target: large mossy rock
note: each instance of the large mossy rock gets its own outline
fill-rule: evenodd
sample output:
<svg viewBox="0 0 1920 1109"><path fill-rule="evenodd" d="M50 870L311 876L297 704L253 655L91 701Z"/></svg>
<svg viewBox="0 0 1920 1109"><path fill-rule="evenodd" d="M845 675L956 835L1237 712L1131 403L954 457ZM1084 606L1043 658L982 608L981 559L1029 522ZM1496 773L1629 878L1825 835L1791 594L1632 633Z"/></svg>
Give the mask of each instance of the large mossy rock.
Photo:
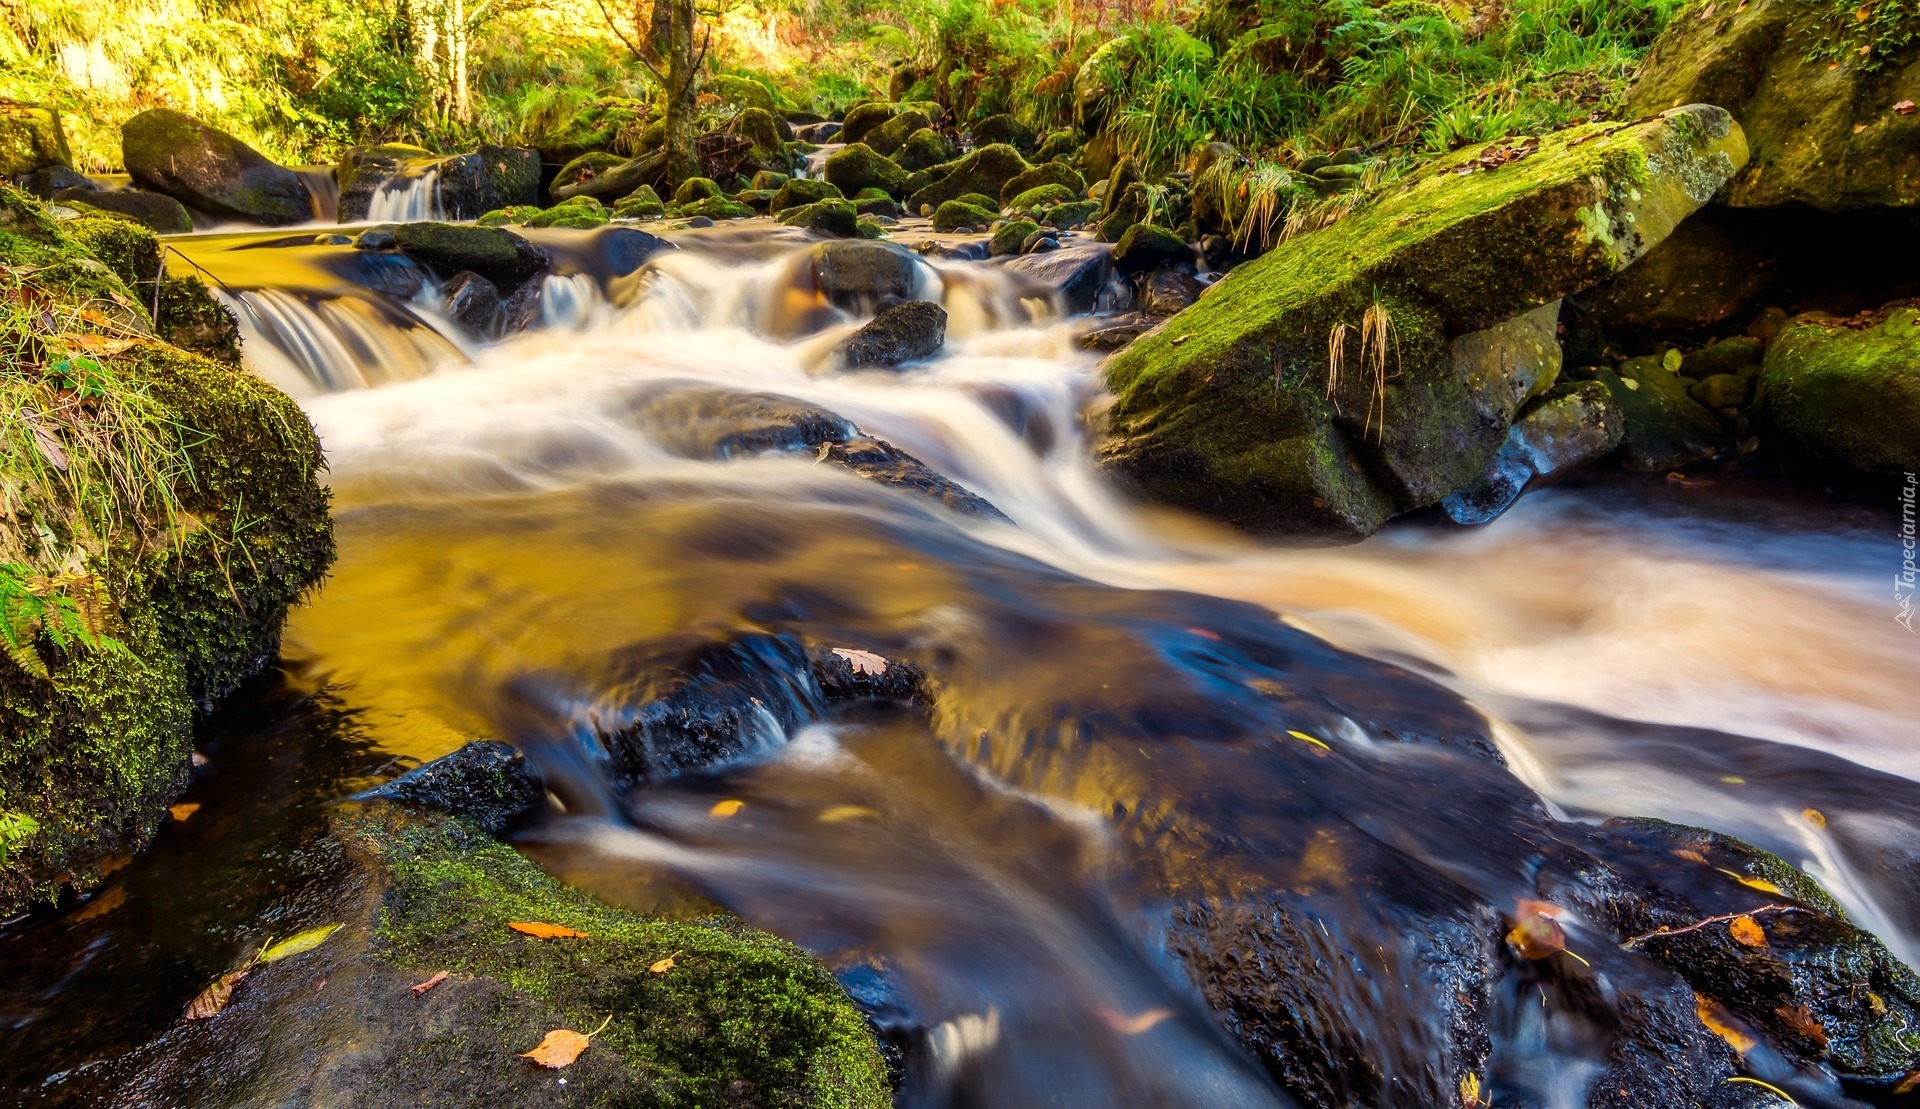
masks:
<svg viewBox="0 0 1920 1109"><path fill-rule="evenodd" d="M957 153L951 141L930 127L923 127L909 135L892 158L905 170L911 172L928 170L953 160Z"/></svg>
<svg viewBox="0 0 1920 1109"><path fill-rule="evenodd" d="M71 166L71 156L57 110L39 105L0 102L0 179L10 179L52 166Z"/></svg>
<svg viewBox="0 0 1920 1109"><path fill-rule="evenodd" d="M1821 317L1795 319L1776 336L1768 348L1761 377L1760 404L1769 423L1795 447L1833 469L1884 478L1920 471L1920 307L1900 306L1845 321Z"/></svg>
<svg viewBox="0 0 1920 1109"><path fill-rule="evenodd" d="M60 205L80 210L114 214L138 222L158 234L186 234L193 230L191 217L185 207L172 197L139 189L108 190L68 188L57 193L53 199Z"/></svg>
<svg viewBox="0 0 1920 1109"><path fill-rule="evenodd" d="M314 201L299 175L273 162L232 135L172 109L155 108L134 117L121 126L124 167L138 185L173 197L192 209L223 218L269 225L279 225L310 221L315 217Z"/></svg>
<svg viewBox="0 0 1920 1109"><path fill-rule="evenodd" d="M906 174L899 166L865 143L852 143L826 158L823 169L823 178L847 196L853 196L868 188L890 193L897 191Z"/></svg>
<svg viewBox="0 0 1920 1109"><path fill-rule="evenodd" d="M868 131L860 141L882 156L892 156L902 148L908 138L922 129L929 128L932 122L927 115L917 110L907 109L902 111L884 123Z"/></svg>
<svg viewBox="0 0 1920 1109"><path fill-rule="evenodd" d="M907 200L908 211L918 213L924 204L936 209L947 201L957 199L970 192L997 199L1006 183L1032 168L1013 147L1001 143L979 148L961 159L930 171L934 177L932 183L913 193Z"/></svg>
<svg viewBox="0 0 1920 1109"><path fill-rule="evenodd" d="M1853 6L1804 0L1751 0L1747 3L1693 5L1674 19L1649 52L1627 100L1630 113L1653 114L1681 104L1710 103L1730 110L1746 135L1752 157L1744 171L1729 183L1722 199L1733 207L1768 208L1803 205L1832 212L1920 206L1920 113L1898 110L1895 105L1920 99L1920 35L1914 35L1912 8L1894 4Z"/></svg>
<svg viewBox="0 0 1920 1109"><path fill-rule="evenodd" d="M1559 368L1552 326L1521 318L1610 276L1644 254L1708 199L1745 163L1744 142L1726 111L1696 105L1639 123L1586 125L1539 139L1509 140L1449 155L1331 227L1295 239L1233 271L1196 304L1109 361L1105 374L1115 397L1101 449L1106 463L1150 497L1209 513L1251 530L1348 541L1368 534L1392 514L1432 504L1481 473L1503 442L1518 405L1552 381L1543 363ZM1470 336L1497 327L1514 334L1485 342Z"/></svg>
<svg viewBox="0 0 1920 1109"><path fill-rule="evenodd" d="M743 175L750 176L763 171L790 173L793 167L780 128L780 122L770 110L758 107L748 107L735 116L728 127L729 133L747 142L749 146L740 163L739 170ZM754 86L764 93L764 87L755 82L743 82Z"/></svg>
<svg viewBox="0 0 1920 1109"><path fill-rule="evenodd" d="M100 448L55 423L0 458L18 516L45 529L37 543L23 544L16 526L0 557L7 575L41 574L46 597L66 596L79 612L94 611L98 645L49 639L46 626L16 625L17 646L0 664L0 839L0 916L97 884L114 858L144 847L187 782L193 720L274 659L286 610L331 564L333 549L318 439L295 402L237 365L193 354L158 339L148 309L160 292L163 333L171 316L190 313L174 301L194 291L207 312L223 315L196 285L190 291L161 276L153 233L129 221L102 215L59 225L27 195L0 185L0 263L19 274L69 339L35 333L39 354L16 360L6 383L12 408L49 404L50 391L76 381L88 396L80 415L97 434L143 444L153 468L132 473L116 494L88 475ZM111 342L93 344L89 363L59 353L86 324L82 306L94 317L112 319ZM35 456L66 461L61 471L39 468ZM160 281L159 289L129 287L129 282Z"/></svg>
<svg viewBox="0 0 1920 1109"><path fill-rule="evenodd" d="M468 820L381 801L334 815L326 836L333 874L296 906L287 928L342 925L313 951L254 969L216 1020L188 1023L110 1063L116 1096L138 1104L216 1105L653 1106L747 1105L884 1109L891 1103L886 1065L871 1029L827 970L796 947L721 913L692 921L651 917L610 905L566 886ZM561 1027L595 1035L586 1051L560 1072L520 1057ZM582 934L561 939L534 938L508 928L515 921L556 924ZM438 975L441 979L423 995L409 989ZM657 973L650 968L671 955L671 968Z"/></svg>

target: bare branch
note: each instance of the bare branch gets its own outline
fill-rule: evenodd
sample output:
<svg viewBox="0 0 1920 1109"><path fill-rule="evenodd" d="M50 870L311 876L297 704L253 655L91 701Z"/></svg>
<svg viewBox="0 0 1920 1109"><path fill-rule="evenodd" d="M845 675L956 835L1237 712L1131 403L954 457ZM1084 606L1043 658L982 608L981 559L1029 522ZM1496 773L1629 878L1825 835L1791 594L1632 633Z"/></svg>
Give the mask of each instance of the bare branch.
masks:
<svg viewBox="0 0 1920 1109"><path fill-rule="evenodd" d="M1651 939L1680 935L1696 931L1714 924L1730 922L1740 917L1766 912L1795 913L1810 911L1802 907L1790 905L1764 905L1750 910L1709 917L1687 926L1678 928L1661 928L1649 933L1633 937L1620 944L1621 948L1630 950L1637 945Z"/></svg>

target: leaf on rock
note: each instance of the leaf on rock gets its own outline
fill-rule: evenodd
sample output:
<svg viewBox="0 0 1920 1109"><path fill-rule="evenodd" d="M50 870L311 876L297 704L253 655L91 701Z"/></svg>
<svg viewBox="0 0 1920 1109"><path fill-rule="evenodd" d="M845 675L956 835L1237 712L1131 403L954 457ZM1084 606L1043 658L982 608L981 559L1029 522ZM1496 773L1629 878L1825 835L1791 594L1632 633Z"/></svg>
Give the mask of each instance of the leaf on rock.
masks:
<svg viewBox="0 0 1920 1109"><path fill-rule="evenodd" d="M1800 1035L1824 1048L1828 1047L1828 1039L1823 1026L1805 1004L1794 1006L1783 1004L1776 1008L1775 1012L1787 1026Z"/></svg>
<svg viewBox="0 0 1920 1109"><path fill-rule="evenodd" d="M315 949L323 943L336 931L344 925L340 923L333 923L308 929L268 947L262 951L255 961L259 964L270 964Z"/></svg>
<svg viewBox="0 0 1920 1109"><path fill-rule="evenodd" d="M102 357L108 357L122 352L135 345L135 340L123 338L116 338L90 333L76 333L60 336L64 341L89 353Z"/></svg>
<svg viewBox="0 0 1920 1109"><path fill-rule="evenodd" d="M94 897L69 918L74 922L89 921L105 915L122 906L126 900L126 891L123 885L114 885Z"/></svg>
<svg viewBox="0 0 1920 1109"><path fill-rule="evenodd" d="M1564 930L1556 918L1565 910L1549 903L1522 899L1518 903L1515 914L1516 925L1506 936L1507 941L1523 957L1533 960L1545 959L1558 952L1566 950L1566 939Z"/></svg>
<svg viewBox="0 0 1920 1109"><path fill-rule="evenodd" d="M1904 116L1913 114L1916 109L1915 102L1910 99L1904 99L1897 102L1892 106L1894 111L1898 114Z"/></svg>
<svg viewBox="0 0 1920 1109"><path fill-rule="evenodd" d="M1776 885L1764 879L1749 876L1724 868L1716 868L1722 873L1731 877L1743 885L1759 891L1777 895L1785 896L1784 892Z"/></svg>
<svg viewBox="0 0 1920 1109"><path fill-rule="evenodd" d="M735 815L743 809L744 802L737 799L727 799L714 804L709 811L710 815L717 818L729 818Z"/></svg>
<svg viewBox="0 0 1920 1109"><path fill-rule="evenodd" d="M218 1015L230 1002L236 987L247 977L253 967L249 965L223 975L208 986L191 1001L183 1018L190 1021L206 1020Z"/></svg>
<svg viewBox="0 0 1920 1109"><path fill-rule="evenodd" d="M1678 349L1669 349L1662 357L1661 365L1666 371L1677 373L1683 365L1684 357Z"/></svg>
<svg viewBox="0 0 1920 1109"><path fill-rule="evenodd" d="M1490 1104L1483 1099L1481 1081L1476 1074L1468 1074L1460 1080L1459 1087L1462 1109L1485 1109Z"/></svg>
<svg viewBox="0 0 1920 1109"><path fill-rule="evenodd" d="M883 657L868 651L844 648L834 648L831 653L844 659L851 665L855 672L860 674L883 675L888 667L888 661Z"/></svg>
<svg viewBox="0 0 1920 1109"><path fill-rule="evenodd" d="M1823 828L1827 826L1826 817L1819 810L1812 808L1802 810L1801 817L1814 826Z"/></svg>
<svg viewBox="0 0 1920 1109"><path fill-rule="evenodd" d="M187 820L200 810L202 806L200 803L189 803L176 804L169 807L169 813L174 820L183 822Z"/></svg>
<svg viewBox="0 0 1920 1109"><path fill-rule="evenodd" d="M1920 1087L1920 1068L1905 1075L1893 1088L1891 1092L1897 1095L1907 1094Z"/></svg>
<svg viewBox="0 0 1920 1109"><path fill-rule="evenodd" d="M1296 730L1288 730L1288 735L1314 746L1322 752L1331 752L1330 746L1323 741L1307 733Z"/></svg>
<svg viewBox="0 0 1920 1109"><path fill-rule="evenodd" d="M437 972L425 981L413 985L409 987L411 993L416 997L422 996L449 977L449 972L442 970Z"/></svg>
<svg viewBox="0 0 1920 1109"><path fill-rule="evenodd" d="M649 972L655 974L664 974L673 968L675 964L675 958L683 952L678 950L661 959L656 961L649 966Z"/></svg>
<svg viewBox="0 0 1920 1109"><path fill-rule="evenodd" d="M540 922L508 922L507 927L515 931L537 938L547 939L552 938L585 938L588 934L563 926Z"/></svg>
<svg viewBox="0 0 1920 1109"><path fill-rule="evenodd" d="M1757 1045L1757 1040L1740 1026L1737 1020L1710 999L1696 993L1697 1013L1702 1023L1731 1046L1739 1054L1744 1055Z"/></svg>
<svg viewBox="0 0 1920 1109"><path fill-rule="evenodd" d="M1734 918L1729 924L1729 931L1733 939L1741 945L1751 947L1763 947L1767 945L1767 939L1763 928L1753 917L1743 915Z"/></svg>
<svg viewBox="0 0 1920 1109"><path fill-rule="evenodd" d="M574 1062L588 1048L592 1036L605 1029L610 1021L610 1017L592 1033L583 1034L576 1031L561 1029L550 1031L532 1051L521 1053L521 1057L528 1058L542 1066L552 1069L564 1068Z"/></svg>

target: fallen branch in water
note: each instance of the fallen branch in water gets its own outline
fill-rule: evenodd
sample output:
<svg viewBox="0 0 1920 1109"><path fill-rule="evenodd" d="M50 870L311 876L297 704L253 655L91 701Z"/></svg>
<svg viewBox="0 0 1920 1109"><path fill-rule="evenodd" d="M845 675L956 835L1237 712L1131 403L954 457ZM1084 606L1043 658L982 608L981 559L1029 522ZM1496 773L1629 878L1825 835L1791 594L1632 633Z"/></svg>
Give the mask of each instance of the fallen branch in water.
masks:
<svg viewBox="0 0 1920 1109"><path fill-rule="evenodd" d="M1628 950L1649 939L1681 935L1699 930L1718 923L1727 923L1742 917L1748 917L1765 912L1794 913L1811 911L1803 907L1792 905L1767 905L1748 910L1710 917L1681 928L1661 928L1649 933L1633 937L1621 943L1622 948Z"/></svg>

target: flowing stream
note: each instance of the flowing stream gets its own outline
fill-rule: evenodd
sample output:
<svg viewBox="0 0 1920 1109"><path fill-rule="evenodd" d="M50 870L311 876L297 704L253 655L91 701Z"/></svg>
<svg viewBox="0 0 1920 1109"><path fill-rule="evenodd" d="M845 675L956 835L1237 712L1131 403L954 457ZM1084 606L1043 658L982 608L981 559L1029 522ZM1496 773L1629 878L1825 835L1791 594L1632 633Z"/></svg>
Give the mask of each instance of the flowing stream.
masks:
<svg viewBox="0 0 1920 1109"><path fill-rule="evenodd" d="M341 560L313 605L294 614L284 650L294 680L351 716L380 757L434 758L478 734L514 738L541 767L563 809L521 834L521 847L568 880L643 908L709 898L819 954L908 1052L904 1101L911 1106L1283 1106L1289 1100L1223 1029L1181 967L1195 921L1180 906L1279 889L1352 991L1300 1002L1352 1033L1387 1086L1431 1070L1441 1003L1422 981L1420 935L1443 888L1501 905L1531 895L1511 830L1537 818L1659 817L1739 835L1805 866L1909 963L1920 962L1916 644L1888 601L1892 527L1885 512L1729 479L1685 485L1602 479L1533 494L1492 525L1467 532L1408 522L1352 549L1285 549L1132 503L1095 472L1087 418L1102 393L1095 359L1045 292L984 262L920 262L917 294L950 312L945 352L901 371L838 369L832 349L859 321L809 288L805 237L758 221L673 234L680 248L629 265L603 232L531 231L555 256L534 329L495 343L472 340L440 314L437 285L389 281L378 255L257 235L199 236L175 244L226 284L254 369L302 398L327 447ZM661 665L698 653L738 660L780 634L918 663L938 680L938 710L823 710L803 688L769 709L759 745L728 766L621 790L600 737L625 723ZM715 396L767 395L834 413L919 459L1005 514L968 516L822 463L814 451L716 449ZM1528 1104L1580 1106L1597 1061L1591 1036L1532 1017L1523 997L1496 1023L1492 1080Z"/></svg>

